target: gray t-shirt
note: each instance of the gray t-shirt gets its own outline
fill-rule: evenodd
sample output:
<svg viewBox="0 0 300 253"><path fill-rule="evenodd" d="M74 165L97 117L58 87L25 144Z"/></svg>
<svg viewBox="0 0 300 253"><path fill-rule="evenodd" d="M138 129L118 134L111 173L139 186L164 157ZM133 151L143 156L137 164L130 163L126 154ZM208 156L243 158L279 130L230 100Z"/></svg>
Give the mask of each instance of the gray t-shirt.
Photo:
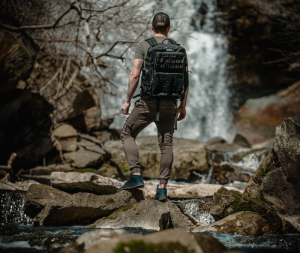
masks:
<svg viewBox="0 0 300 253"><path fill-rule="evenodd" d="M146 58L147 52L150 46L148 42L146 41L142 41L144 42L139 43L136 49L135 54L135 59L142 59L144 60ZM168 38L169 37L161 36L154 36L155 40L156 38L157 43L162 43L167 44L168 42L169 41L164 39ZM165 40L164 43L163 40Z"/></svg>

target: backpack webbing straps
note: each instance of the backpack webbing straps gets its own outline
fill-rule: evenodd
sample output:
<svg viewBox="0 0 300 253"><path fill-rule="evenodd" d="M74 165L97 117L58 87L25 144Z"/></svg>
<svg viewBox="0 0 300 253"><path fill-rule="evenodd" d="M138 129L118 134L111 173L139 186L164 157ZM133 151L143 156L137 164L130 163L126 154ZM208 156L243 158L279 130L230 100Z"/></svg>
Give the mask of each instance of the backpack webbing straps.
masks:
<svg viewBox="0 0 300 253"><path fill-rule="evenodd" d="M150 45L150 47L152 47L158 44L155 38L154 37L144 40L147 41Z"/></svg>
<svg viewBox="0 0 300 253"><path fill-rule="evenodd" d="M157 110L156 117L156 121L159 121L159 109L160 103L160 99L157 99Z"/></svg>

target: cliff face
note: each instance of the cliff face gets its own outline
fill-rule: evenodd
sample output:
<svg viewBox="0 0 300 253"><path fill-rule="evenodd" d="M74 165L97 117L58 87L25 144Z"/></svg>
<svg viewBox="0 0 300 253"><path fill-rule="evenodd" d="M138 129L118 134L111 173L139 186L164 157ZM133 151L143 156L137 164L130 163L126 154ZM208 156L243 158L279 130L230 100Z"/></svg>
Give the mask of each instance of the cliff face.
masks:
<svg viewBox="0 0 300 253"><path fill-rule="evenodd" d="M76 64L76 58L69 58L39 49L30 36L24 33L13 33L5 31L0 31L0 145L0 165L6 164L7 160L13 152L18 153L13 166L17 169L23 168L26 169L37 164L41 164L41 159L54 148L51 138L51 130L53 125L62 122L67 122L82 132L88 132L92 130L99 130L109 126L112 120L102 121L101 118L100 99L93 87L81 75ZM55 151L53 156L59 156L59 152ZM73 73L78 71L77 75L73 77Z"/></svg>
<svg viewBox="0 0 300 253"><path fill-rule="evenodd" d="M299 36L300 30L299 26L300 10L300 0L279 0L275 1L267 0L218 0L218 8L222 13L223 19L222 26L228 37L229 42L229 51L231 58L228 64L231 70L230 74L230 78L233 84L233 90L237 91L240 96L240 105L248 98L258 97L274 93L279 90L287 87L300 78L300 57L296 55L300 50Z"/></svg>

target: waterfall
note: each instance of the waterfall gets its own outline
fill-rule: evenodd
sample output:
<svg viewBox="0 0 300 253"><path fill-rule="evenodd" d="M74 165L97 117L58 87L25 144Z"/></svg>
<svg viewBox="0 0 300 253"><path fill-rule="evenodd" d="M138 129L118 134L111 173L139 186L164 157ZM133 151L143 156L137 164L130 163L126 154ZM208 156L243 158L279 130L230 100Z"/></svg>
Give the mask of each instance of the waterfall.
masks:
<svg viewBox="0 0 300 253"><path fill-rule="evenodd" d="M175 137L197 139L204 142L211 138L218 136L222 137L229 142L233 140L235 133L235 129L233 125L233 116L230 107L230 92L228 88L230 84L227 75L227 62L229 56L227 52L227 41L222 34L217 34L214 20L212 19L217 9L216 0L200 0L196 1L190 0L184 1L178 0L172 1L158 1L155 6L157 11L163 11L169 14L171 18L171 32L169 36L186 48L188 57L190 74L190 90L186 109L187 113L187 117L182 122L178 122L178 129L174 135ZM123 73L119 73L115 76L123 86L124 94L126 94L127 85L130 69ZM154 122L140 133L140 136L151 135L156 135L157 131ZM122 115L116 117L115 122L111 127L121 128L126 118ZM128 54L128 66L132 68L133 57L134 51ZM202 6L205 10L205 22L204 19L204 14L199 14L198 9ZM119 109L123 100L119 99L118 102ZM178 27L179 32L172 30L172 28ZM153 3L148 7L153 9ZM190 33L188 37L185 33ZM202 18L202 24L199 23ZM138 94L139 90L135 93Z"/></svg>

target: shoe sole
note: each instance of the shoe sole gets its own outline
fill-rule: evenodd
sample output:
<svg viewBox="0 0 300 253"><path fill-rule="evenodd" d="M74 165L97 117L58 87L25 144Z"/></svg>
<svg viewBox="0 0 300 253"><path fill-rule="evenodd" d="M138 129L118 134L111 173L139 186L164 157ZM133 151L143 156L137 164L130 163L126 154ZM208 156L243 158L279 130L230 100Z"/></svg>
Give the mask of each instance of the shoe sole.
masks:
<svg viewBox="0 0 300 253"><path fill-rule="evenodd" d="M165 201L169 198L158 198L160 199L155 199L161 201Z"/></svg>
<svg viewBox="0 0 300 253"><path fill-rule="evenodd" d="M144 184L138 184L138 185L131 187L129 187L123 188L117 191L118 192L124 190L134 189L139 188L143 188L144 186Z"/></svg>

